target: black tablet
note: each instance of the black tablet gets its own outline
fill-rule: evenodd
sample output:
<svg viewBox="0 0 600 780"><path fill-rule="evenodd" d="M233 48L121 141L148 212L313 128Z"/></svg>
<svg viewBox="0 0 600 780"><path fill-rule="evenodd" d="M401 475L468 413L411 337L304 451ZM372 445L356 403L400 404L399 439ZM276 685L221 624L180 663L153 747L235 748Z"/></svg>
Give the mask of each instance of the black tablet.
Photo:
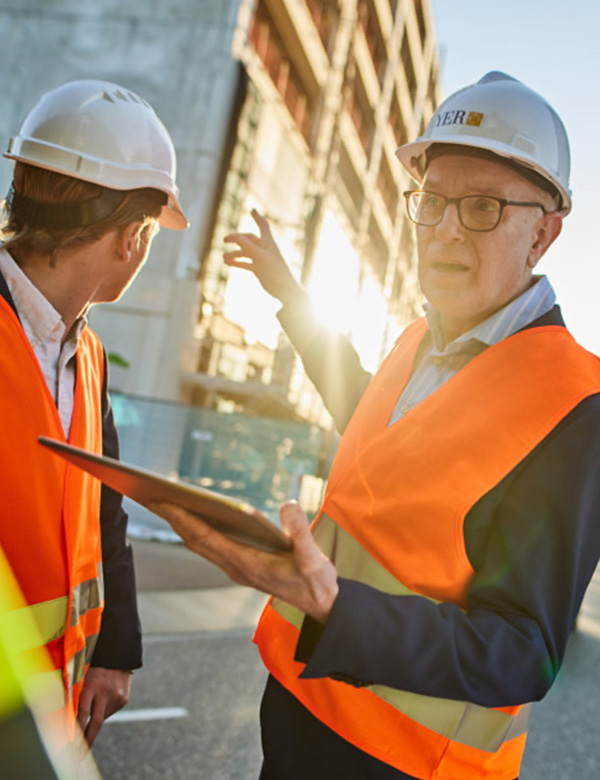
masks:
<svg viewBox="0 0 600 780"><path fill-rule="evenodd" d="M290 550L293 545L283 531L252 505L206 489L181 481L167 478L160 475L115 459L90 453L83 449L46 437L39 437L38 442L75 465L97 478L114 490L146 507L152 502L162 501L174 504L198 515L209 524L229 537L247 545L274 552Z"/></svg>

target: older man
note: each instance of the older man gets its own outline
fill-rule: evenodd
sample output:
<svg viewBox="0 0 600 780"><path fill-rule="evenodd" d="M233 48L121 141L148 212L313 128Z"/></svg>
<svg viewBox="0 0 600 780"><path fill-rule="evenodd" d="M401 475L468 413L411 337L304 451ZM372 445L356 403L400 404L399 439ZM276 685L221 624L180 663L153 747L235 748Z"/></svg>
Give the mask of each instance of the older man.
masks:
<svg viewBox="0 0 600 780"><path fill-rule="evenodd" d="M190 547L222 566L234 579L274 595L262 617L255 638L270 675L262 704L263 780L302 778L515 779L526 741L528 703L543 697L556 677L578 609L600 554L596 520L600 489L596 474L600 463L600 361L577 345L566 329L549 282L532 272L557 236L570 207L568 139L559 117L539 95L505 74L493 73L448 98L437 110L422 138L398 150L398 156L420 186L406 195L409 218L416 223L420 286L428 300L426 317L409 326L372 380L360 367L348 343L328 334L308 315L306 296L285 266L263 218L255 214L261 235L235 234L227 238L241 247L225 255L228 264L251 269L266 289L285 304L279 316L343 433L322 507L311 534L297 504L283 506L280 520L295 544L293 554L273 557L235 544L173 507L163 511Z"/></svg>

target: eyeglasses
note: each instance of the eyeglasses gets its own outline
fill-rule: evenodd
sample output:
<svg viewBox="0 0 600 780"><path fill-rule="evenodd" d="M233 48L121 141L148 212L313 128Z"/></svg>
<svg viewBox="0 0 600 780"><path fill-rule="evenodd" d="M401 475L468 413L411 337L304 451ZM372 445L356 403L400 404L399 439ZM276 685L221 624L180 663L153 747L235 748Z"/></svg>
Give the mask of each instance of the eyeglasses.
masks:
<svg viewBox="0 0 600 780"><path fill-rule="evenodd" d="M544 213L548 213L547 209L539 202L526 202L516 201L485 195L474 195L452 198L433 192L417 190L404 192L409 218L418 225L432 227L438 225L442 220L448 204L456 204L459 221L468 230L479 232L492 231L500 222L505 206L532 207L541 208Z"/></svg>

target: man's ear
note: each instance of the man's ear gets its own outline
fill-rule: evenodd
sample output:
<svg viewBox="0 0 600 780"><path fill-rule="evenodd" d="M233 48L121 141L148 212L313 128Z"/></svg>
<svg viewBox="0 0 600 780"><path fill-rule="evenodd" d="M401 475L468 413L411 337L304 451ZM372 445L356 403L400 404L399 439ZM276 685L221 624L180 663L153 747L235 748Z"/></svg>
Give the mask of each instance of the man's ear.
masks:
<svg viewBox="0 0 600 780"><path fill-rule="evenodd" d="M117 233L117 254L120 260L127 263L131 258L138 245L138 236L142 223L141 221L135 221L122 226Z"/></svg>
<svg viewBox="0 0 600 780"><path fill-rule="evenodd" d="M533 241L527 259L527 265L533 269L561 232L562 228L562 216L557 212L551 212L543 215L534 232Z"/></svg>

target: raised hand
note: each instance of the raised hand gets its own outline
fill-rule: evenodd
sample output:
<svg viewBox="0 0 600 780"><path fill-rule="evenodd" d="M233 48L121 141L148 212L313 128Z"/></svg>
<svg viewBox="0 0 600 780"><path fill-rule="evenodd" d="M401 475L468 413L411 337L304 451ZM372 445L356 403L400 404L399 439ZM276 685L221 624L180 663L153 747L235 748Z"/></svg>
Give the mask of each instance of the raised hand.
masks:
<svg viewBox="0 0 600 780"><path fill-rule="evenodd" d="M303 288L294 277L286 263L272 235L268 221L254 208L251 213L259 231L259 236L252 233L232 233L224 237L225 242L239 244L239 249L231 250L224 253L224 260L226 265L247 270L253 272L265 291L283 303L289 303L295 297L304 293Z"/></svg>

